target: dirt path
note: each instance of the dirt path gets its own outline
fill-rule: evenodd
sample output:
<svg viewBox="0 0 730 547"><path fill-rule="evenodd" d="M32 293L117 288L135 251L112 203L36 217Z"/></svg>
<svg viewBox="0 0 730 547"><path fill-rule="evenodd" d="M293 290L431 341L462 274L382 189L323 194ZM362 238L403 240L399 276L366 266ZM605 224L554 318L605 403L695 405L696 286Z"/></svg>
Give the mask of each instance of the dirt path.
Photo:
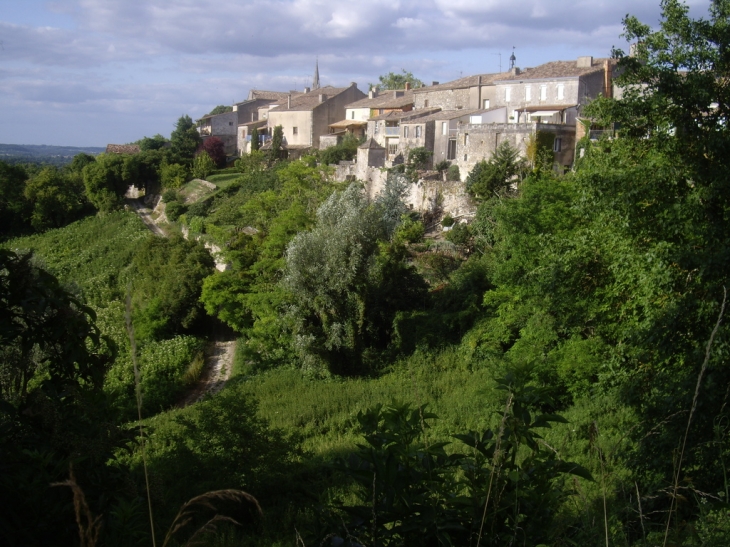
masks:
<svg viewBox="0 0 730 547"><path fill-rule="evenodd" d="M199 401L207 394L214 394L221 390L232 374L232 366L235 347L235 341L210 340L207 345L205 353L205 364L199 380L178 406L183 407ZM152 211L148 208L138 199L127 199L127 203L154 234L159 237L167 237L167 233L157 226L150 216Z"/></svg>
<svg viewBox="0 0 730 547"><path fill-rule="evenodd" d="M214 394L221 390L230 377L232 372L232 364L235 347L235 341L215 341L210 342L206 350L206 361L204 369L200 379L197 384L187 395L178 406L182 407L188 406L203 399L206 394Z"/></svg>
<svg viewBox="0 0 730 547"><path fill-rule="evenodd" d="M160 237L167 237L167 235L160 227L155 224L150 215L153 212L148 208L138 199L127 199L126 201L149 229L156 235Z"/></svg>

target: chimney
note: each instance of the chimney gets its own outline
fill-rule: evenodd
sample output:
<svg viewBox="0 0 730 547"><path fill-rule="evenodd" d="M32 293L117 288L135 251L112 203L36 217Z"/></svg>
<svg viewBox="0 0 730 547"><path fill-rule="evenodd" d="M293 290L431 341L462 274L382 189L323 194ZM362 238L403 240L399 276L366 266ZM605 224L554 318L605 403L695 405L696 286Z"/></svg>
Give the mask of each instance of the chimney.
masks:
<svg viewBox="0 0 730 547"><path fill-rule="evenodd" d="M350 85L350 87L357 87L357 83L355 82L351 82Z"/></svg>
<svg viewBox="0 0 730 547"><path fill-rule="evenodd" d="M325 102L327 99L327 95L325 94L319 94L319 102L320 104Z"/></svg>
<svg viewBox="0 0 730 547"><path fill-rule="evenodd" d="M371 88L368 94L369 99L372 99L378 96L378 93L377 88Z"/></svg>
<svg viewBox="0 0 730 547"><path fill-rule="evenodd" d="M593 66L593 57L591 56L582 56L577 58L577 67L580 68L589 68Z"/></svg>
<svg viewBox="0 0 730 547"><path fill-rule="evenodd" d="M304 92L305 94L310 92L311 90L311 88L309 87L304 87Z"/></svg>
<svg viewBox="0 0 730 547"><path fill-rule="evenodd" d="M408 91L411 89L411 85L410 82L405 82L405 90Z"/></svg>
<svg viewBox="0 0 730 547"><path fill-rule="evenodd" d="M439 82L437 81L432 81L432 86L440 85L439 84Z"/></svg>
<svg viewBox="0 0 730 547"><path fill-rule="evenodd" d="M290 109L291 107L291 92L288 96L287 101L287 108Z"/></svg>

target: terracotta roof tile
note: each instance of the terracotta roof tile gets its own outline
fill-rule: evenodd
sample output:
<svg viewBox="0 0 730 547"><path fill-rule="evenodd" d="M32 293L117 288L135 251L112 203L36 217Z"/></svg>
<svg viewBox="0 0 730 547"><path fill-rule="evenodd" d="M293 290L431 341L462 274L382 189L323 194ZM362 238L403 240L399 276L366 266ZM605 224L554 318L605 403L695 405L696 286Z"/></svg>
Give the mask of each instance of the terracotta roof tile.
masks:
<svg viewBox="0 0 730 547"><path fill-rule="evenodd" d="M126 145L108 144L106 148L106 153L111 154L127 154L132 155L140 153L140 149L139 145L135 145L129 144Z"/></svg>

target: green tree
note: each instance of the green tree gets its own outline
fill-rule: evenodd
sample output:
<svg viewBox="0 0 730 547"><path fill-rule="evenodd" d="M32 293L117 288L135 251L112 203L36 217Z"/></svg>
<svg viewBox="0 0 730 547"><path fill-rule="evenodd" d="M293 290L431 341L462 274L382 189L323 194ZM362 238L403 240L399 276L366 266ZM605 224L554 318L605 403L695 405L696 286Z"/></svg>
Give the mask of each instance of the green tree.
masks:
<svg viewBox="0 0 730 547"><path fill-rule="evenodd" d="M71 163L68 168L71 171L80 173L85 166L96 161L96 157L85 153L81 153L76 155L75 155Z"/></svg>
<svg viewBox="0 0 730 547"><path fill-rule="evenodd" d="M250 137L251 137L251 147L250 152L258 151L260 147L260 141L258 129L259 128L255 127L252 130Z"/></svg>
<svg viewBox="0 0 730 547"><path fill-rule="evenodd" d="M497 147L489 161L483 160L477 163L468 176L466 182L466 188L468 193L477 199L482 200L488 199L499 193L509 190L509 187L519 181L524 171L524 161L520 159L518 151L511 147L508 142L503 142Z"/></svg>
<svg viewBox="0 0 730 547"><path fill-rule="evenodd" d="M271 142L270 155L272 162L282 158L283 132L283 127L279 125L274 128L274 130Z"/></svg>
<svg viewBox="0 0 730 547"><path fill-rule="evenodd" d="M29 204L24 195L25 182L28 176L25 170L19 166L10 165L4 162L0 162L0 234L7 235L12 232L21 230L29 225L30 215Z"/></svg>
<svg viewBox="0 0 730 547"><path fill-rule="evenodd" d="M150 237L133 259L134 284L135 325L140 339L150 338L157 339L193 329L204 315L203 305L199 302L203 279L212 273L214 265L213 260L205 248L199 243L185 240L181 237L165 238Z"/></svg>
<svg viewBox="0 0 730 547"><path fill-rule="evenodd" d="M171 162L187 165L191 164L195 153L201 142L201 138L191 118L187 115L183 115L178 119L175 130L171 133L170 144L170 150Z"/></svg>
<svg viewBox="0 0 730 547"><path fill-rule="evenodd" d="M160 168L160 177L163 188L175 189L180 187L188 181L189 175L187 167L184 165L173 163L174 164L163 163Z"/></svg>
<svg viewBox="0 0 730 547"><path fill-rule="evenodd" d="M379 76L379 82L378 87L382 90L401 90L405 88L405 84L409 82L412 88L424 87L424 83L410 72L402 69L401 73L390 72ZM375 87L371 83L370 88Z"/></svg>
<svg viewBox="0 0 730 547"><path fill-rule="evenodd" d="M87 203L84 198L84 190L82 178L76 173L65 174L52 167L47 167L37 175L28 181L25 188L25 196L32 206L31 224L35 230L40 231L63 226L76 219L84 209Z"/></svg>
<svg viewBox="0 0 730 547"><path fill-rule="evenodd" d="M196 155L193 164L192 174L196 178L204 179L215 170L216 166L214 162L206 151L202 151Z"/></svg>
<svg viewBox="0 0 730 547"><path fill-rule="evenodd" d="M318 369L323 363L332 373L345 374L360 373L362 366L369 366L367 353L385 350L392 340L394 315L399 311L410 309L422 302L425 284L404 261L404 254L401 246L390 247L379 243L387 239L387 227L381 210L369 203L359 186L352 185L342 192L333 194L317 211L317 224L312 231L298 234L287 247L283 285L292 295L295 303L291 310L296 345L305 365Z"/></svg>
<svg viewBox="0 0 730 547"><path fill-rule="evenodd" d="M87 198L97 209L103 212L108 212L121 206L130 181L125 179L125 174L129 174L129 170L125 171L124 156L103 154L98 157L96 161L87 165L83 169L83 179Z"/></svg>
<svg viewBox="0 0 730 547"><path fill-rule="evenodd" d="M144 152L163 149L170 141L166 138L160 134L157 134L152 137L144 137L134 143L139 145L142 152Z"/></svg>

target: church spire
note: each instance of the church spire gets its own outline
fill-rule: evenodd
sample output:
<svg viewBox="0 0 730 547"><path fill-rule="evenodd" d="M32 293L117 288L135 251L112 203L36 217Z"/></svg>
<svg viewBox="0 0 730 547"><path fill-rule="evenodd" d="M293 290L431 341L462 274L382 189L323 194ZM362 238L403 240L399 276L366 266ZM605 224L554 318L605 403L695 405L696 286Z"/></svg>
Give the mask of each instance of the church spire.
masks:
<svg viewBox="0 0 730 547"><path fill-rule="evenodd" d="M318 66L318 58L317 58L315 66L315 68L312 86L312 90L315 90L320 88L320 82Z"/></svg>

